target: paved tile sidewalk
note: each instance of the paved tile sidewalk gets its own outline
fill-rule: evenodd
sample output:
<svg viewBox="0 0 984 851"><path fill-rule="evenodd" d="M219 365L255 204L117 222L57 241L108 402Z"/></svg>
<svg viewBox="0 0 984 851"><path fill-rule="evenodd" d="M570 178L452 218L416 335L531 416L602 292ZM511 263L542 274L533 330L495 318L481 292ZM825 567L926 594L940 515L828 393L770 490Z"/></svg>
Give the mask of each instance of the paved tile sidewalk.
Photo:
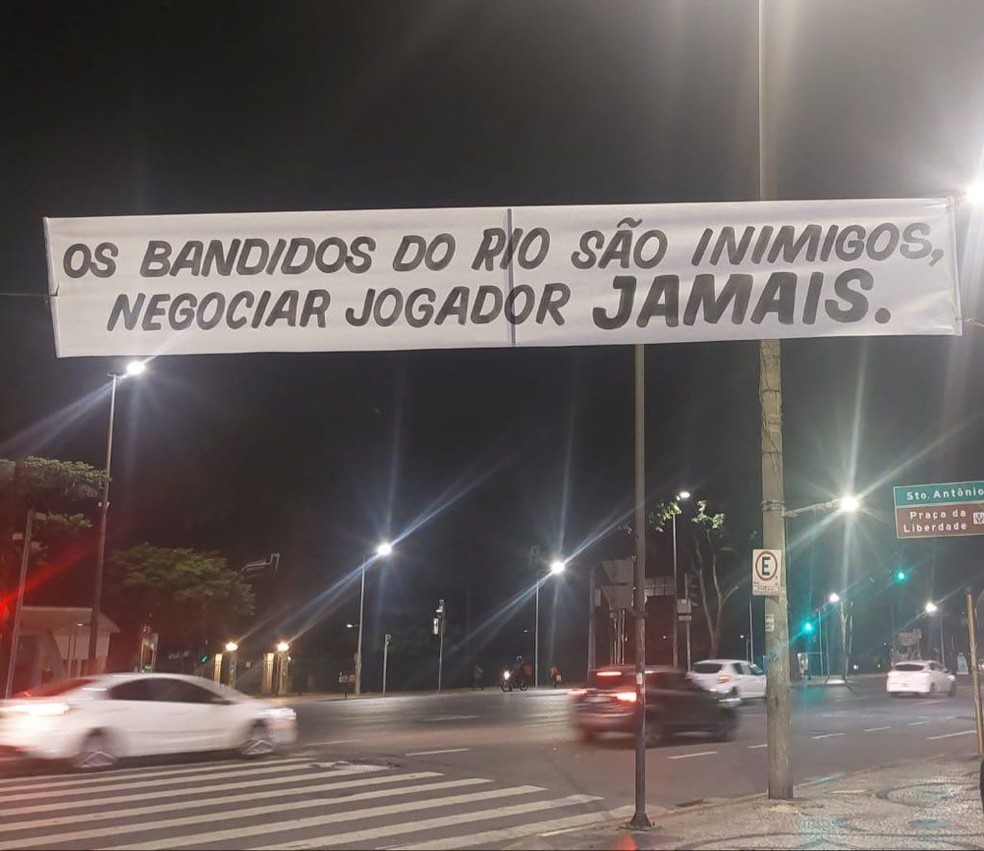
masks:
<svg viewBox="0 0 984 851"><path fill-rule="evenodd" d="M833 777L798 786L794 802L770 801L760 795L684 809L649 808L653 831L631 832L612 822L589 831L572 831L530 838L509 847L515 849L688 849L984 849L984 817L979 789L979 761L976 757L962 760L938 759L906 762L895 766Z"/></svg>

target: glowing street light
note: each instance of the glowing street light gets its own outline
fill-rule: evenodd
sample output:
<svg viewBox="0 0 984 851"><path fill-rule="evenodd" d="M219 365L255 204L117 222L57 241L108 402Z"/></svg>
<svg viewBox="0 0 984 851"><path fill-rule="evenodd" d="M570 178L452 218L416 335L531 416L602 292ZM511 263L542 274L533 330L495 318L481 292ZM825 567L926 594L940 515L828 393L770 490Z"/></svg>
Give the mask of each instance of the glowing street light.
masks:
<svg viewBox="0 0 984 851"><path fill-rule="evenodd" d="M860 507L860 501L857 497L850 495L842 497L839 501L839 510L846 512L856 512Z"/></svg>
<svg viewBox="0 0 984 851"><path fill-rule="evenodd" d="M924 611L928 614L932 614L938 612L938 606L934 602L930 601L925 604Z"/></svg>
<svg viewBox="0 0 984 851"><path fill-rule="evenodd" d="M681 490L677 495L676 499L680 501L684 501L690 498L691 495L689 491Z"/></svg>
<svg viewBox="0 0 984 851"><path fill-rule="evenodd" d="M286 653L289 651L290 647L289 643L285 641L279 641L276 647L277 652L282 653Z"/></svg>
<svg viewBox="0 0 984 851"><path fill-rule="evenodd" d="M360 612L358 626L355 679L355 695L361 695L362 687L362 659L363 633L366 571L369 558L367 554L363 559L361 571ZM393 553L393 545L389 542L381 542L374 551L378 557L387 557Z"/></svg>
<svg viewBox="0 0 984 851"><path fill-rule="evenodd" d="M120 379L130 376L138 376L147 369L143 361L131 361L123 373L115 372L110 373L111 386L106 458L100 503L100 519L92 609L90 619L89 642L86 665L88 674L97 674L97 650L99 613L101 606L109 502L109 492L117 386Z"/></svg>
<svg viewBox="0 0 984 851"><path fill-rule="evenodd" d="M238 651L239 647L237 643L233 641L230 641L225 644L225 648L224 648L227 653L234 653Z"/></svg>
<svg viewBox="0 0 984 851"><path fill-rule="evenodd" d="M549 567L551 574L556 575L563 573L566 568L566 564L563 560L557 559L552 561Z"/></svg>
<svg viewBox="0 0 984 851"><path fill-rule="evenodd" d="M841 598L839 594L833 591L828 598L828 603L835 604L840 602Z"/></svg>

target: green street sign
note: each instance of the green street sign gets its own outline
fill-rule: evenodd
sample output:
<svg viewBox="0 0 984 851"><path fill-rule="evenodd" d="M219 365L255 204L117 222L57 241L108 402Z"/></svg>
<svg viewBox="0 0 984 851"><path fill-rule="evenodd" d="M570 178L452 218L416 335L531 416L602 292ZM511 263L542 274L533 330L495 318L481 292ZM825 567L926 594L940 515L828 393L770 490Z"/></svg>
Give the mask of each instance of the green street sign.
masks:
<svg viewBox="0 0 984 851"><path fill-rule="evenodd" d="M919 505L978 503L984 501L984 481L973 481L969 482L950 482L934 484L916 485L893 487L895 508L900 508Z"/></svg>

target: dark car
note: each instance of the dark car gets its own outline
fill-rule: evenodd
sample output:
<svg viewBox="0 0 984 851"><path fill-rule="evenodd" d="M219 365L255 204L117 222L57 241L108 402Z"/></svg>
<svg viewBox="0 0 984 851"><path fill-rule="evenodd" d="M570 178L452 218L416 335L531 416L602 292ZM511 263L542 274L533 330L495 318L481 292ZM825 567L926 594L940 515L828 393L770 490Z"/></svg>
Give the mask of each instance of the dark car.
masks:
<svg viewBox="0 0 984 851"><path fill-rule="evenodd" d="M651 667L646 669L646 743L653 746L679 733L696 732L707 733L721 741L730 739L737 726L736 700L707 692L689 680L683 672L672 668ZM583 740L590 740L599 734L609 732L630 733L636 729L638 713L634 668L629 666L596 669L589 673L587 687L572 692L572 705L573 722Z"/></svg>

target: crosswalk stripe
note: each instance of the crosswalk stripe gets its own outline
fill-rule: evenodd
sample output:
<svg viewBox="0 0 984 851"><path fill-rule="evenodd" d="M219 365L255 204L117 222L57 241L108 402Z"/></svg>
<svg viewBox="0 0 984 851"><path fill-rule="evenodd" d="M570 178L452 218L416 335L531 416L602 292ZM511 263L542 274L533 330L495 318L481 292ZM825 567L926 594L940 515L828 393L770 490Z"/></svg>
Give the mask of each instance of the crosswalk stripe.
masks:
<svg viewBox="0 0 984 851"><path fill-rule="evenodd" d="M466 812L453 815L366 829L345 833L324 835L277 845L254 846L269 851L296 851L303 849L351 845L358 842L369 841L402 834L431 830L467 823L508 817L546 810L579 805L599 800L599 796L585 795L573 795L560 799L532 802L487 810Z"/></svg>
<svg viewBox="0 0 984 851"><path fill-rule="evenodd" d="M0 781L0 796L4 789L11 788L18 792L78 786L90 787L95 783L124 778L127 782L176 776L200 776L209 772L240 768L245 764L241 759L234 760L212 761L204 765L184 766L138 767L127 769L118 769L97 774L73 775L67 777L63 774L40 775L15 777ZM264 761L263 766L271 765L286 766L304 763L310 764L313 758L309 756L295 758Z"/></svg>
<svg viewBox="0 0 984 851"><path fill-rule="evenodd" d="M105 849L105 851L153 851L157 849L184 848L193 845L231 840L241 841L246 838L262 836L287 830L295 830L363 819L374 819L406 812L450 806L546 791L540 786L516 786L506 788L404 803L291 820L287 822L276 822L160 839L141 843L130 843Z"/></svg>
<svg viewBox="0 0 984 851"><path fill-rule="evenodd" d="M598 822L619 820L629 817L634 811L633 807L627 806L611 811L602 811L531 823L525 823L511 827L455 836L441 839L396 846L389 846L388 851L447 851L536 835L578 827Z"/></svg>
<svg viewBox="0 0 984 851"><path fill-rule="evenodd" d="M14 840L0 843L0 849L15 849L33 847L50 847L54 844L72 842L133 832L145 832L163 829L171 830L188 826L291 812L307 809L341 806L355 802L423 793L484 784L492 781L480 778L468 778L440 782L366 791L329 799L308 799L226 811L212 811L195 815L141 822L137 824L118 824L97 828L47 835L43 837Z"/></svg>
<svg viewBox="0 0 984 851"><path fill-rule="evenodd" d="M71 801L60 801L12 810L7 810L5 801L0 802L0 813L8 815L13 813L22 814L40 813L109 805L113 806L137 801L179 797L189 795L265 786L303 781L306 777L296 776L267 778L222 784L214 784L202 787L186 787L174 790L161 790L96 798L79 799ZM380 766L369 769L365 767L337 770L331 773L332 778L385 770ZM322 778L328 776L323 774L308 774L307 778Z"/></svg>
<svg viewBox="0 0 984 851"><path fill-rule="evenodd" d="M213 797L200 801L182 802L180 807L197 809L208 806L226 806L253 800L277 798L380 785L401 783L434 778L444 776L439 772L424 771L405 774L375 775L358 779L284 789L265 789L261 791L227 796ZM0 836L17 831L42 828L53 828L68 824L75 825L84 817L86 823L116 820L128 817L174 812L176 805L172 802L119 810L109 810L98 812L88 812L81 816L77 814L56 817L14 822L0 826ZM28 811L17 811L12 815L19 815Z"/></svg>
<svg viewBox="0 0 984 851"><path fill-rule="evenodd" d="M45 786L33 787L37 790L32 792L18 787L18 795L3 795L4 802L17 801L36 801L42 798L60 798L70 795L77 795L80 791L91 792L108 791L118 786L153 785L158 788L162 786L174 786L187 783L191 780L216 780L227 777L252 777L258 774L271 774L279 771L285 774L302 771L311 768L311 760L307 759L298 765L285 766L281 763L245 766L241 762L230 769L214 770L190 777L183 774L174 778L168 773L161 775L149 774L144 777L107 777L103 779L90 776L82 791L77 788L81 783L70 788L61 787L45 791Z"/></svg>

